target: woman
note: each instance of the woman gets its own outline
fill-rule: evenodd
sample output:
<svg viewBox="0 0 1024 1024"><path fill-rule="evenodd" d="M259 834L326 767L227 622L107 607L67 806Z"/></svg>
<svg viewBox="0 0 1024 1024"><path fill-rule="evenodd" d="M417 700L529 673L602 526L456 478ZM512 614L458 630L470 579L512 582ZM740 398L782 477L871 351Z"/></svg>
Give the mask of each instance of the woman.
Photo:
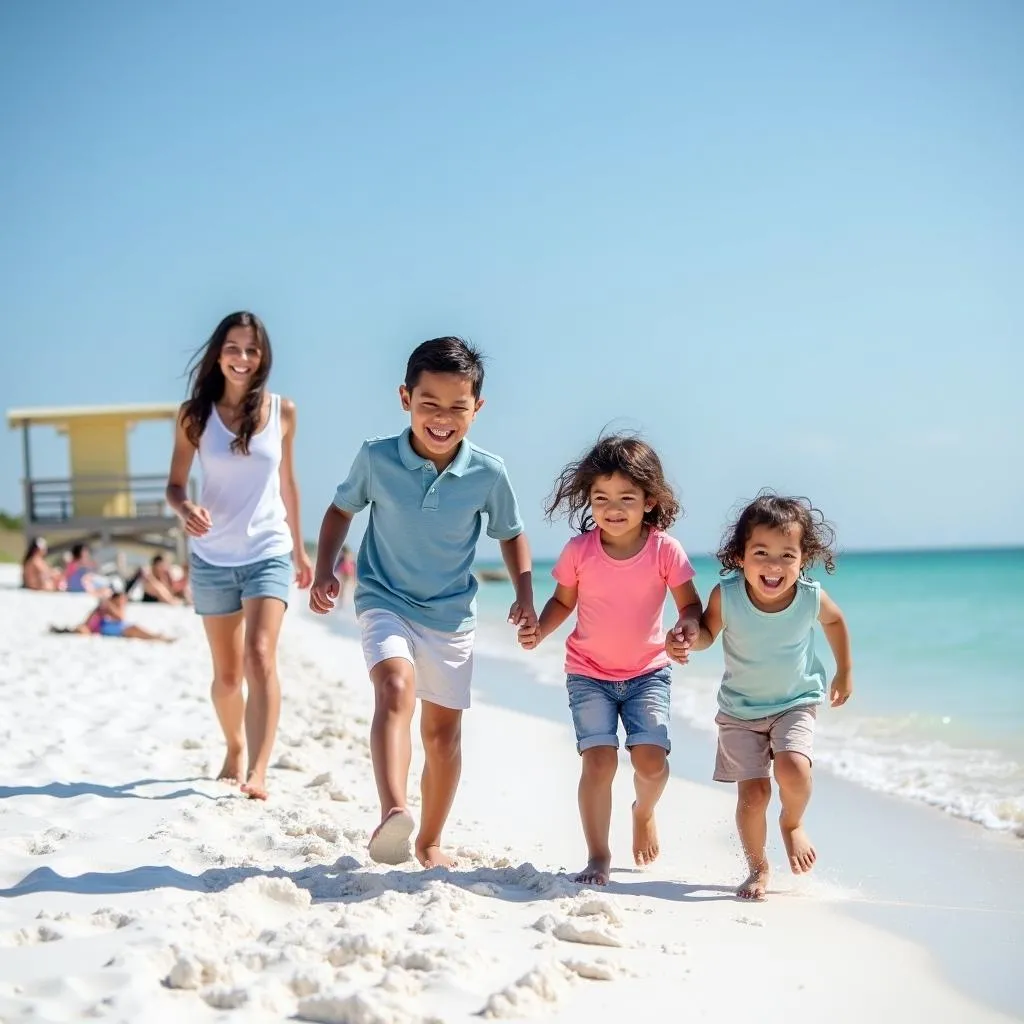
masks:
<svg viewBox="0 0 1024 1024"><path fill-rule="evenodd" d="M275 652L293 576L301 589L309 586L313 570L302 541L298 490L292 463L297 410L292 402L268 391L273 352L264 325L253 313L237 312L223 319L190 367L190 397L180 408L166 497L192 539L190 571L194 608L203 619L213 663L212 699L228 747L219 779L239 782L249 798L267 799L266 776L281 704ZM192 462L198 451L203 477L200 503L188 500L187 487ZM242 691L243 676L248 684L247 700ZM242 774L247 749L249 763Z"/></svg>
<svg viewBox="0 0 1024 1024"><path fill-rule="evenodd" d="M50 567L46 560L48 547L44 538L33 538L29 544L23 558L23 577L22 584L25 589L41 591L55 591L61 588L61 571Z"/></svg>

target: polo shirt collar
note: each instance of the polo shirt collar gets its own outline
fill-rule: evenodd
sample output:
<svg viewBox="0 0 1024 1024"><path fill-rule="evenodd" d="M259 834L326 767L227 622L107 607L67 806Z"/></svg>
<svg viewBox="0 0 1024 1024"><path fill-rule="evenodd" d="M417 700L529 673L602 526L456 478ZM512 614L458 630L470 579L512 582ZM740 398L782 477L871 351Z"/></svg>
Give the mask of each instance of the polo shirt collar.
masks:
<svg viewBox="0 0 1024 1024"><path fill-rule="evenodd" d="M420 469L428 460L423 458L416 453L411 444L411 428L406 428L400 436L398 448L401 460L406 469L411 470ZM468 468L472 457L471 447L468 440L464 438L454 459L449 465L445 472L457 477L462 476Z"/></svg>

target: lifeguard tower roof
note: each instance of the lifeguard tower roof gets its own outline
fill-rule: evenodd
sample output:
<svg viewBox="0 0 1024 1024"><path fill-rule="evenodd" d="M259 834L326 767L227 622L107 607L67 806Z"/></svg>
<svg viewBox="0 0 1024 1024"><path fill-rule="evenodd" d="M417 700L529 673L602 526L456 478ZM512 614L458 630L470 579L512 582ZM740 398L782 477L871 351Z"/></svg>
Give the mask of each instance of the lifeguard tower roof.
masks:
<svg viewBox="0 0 1024 1024"><path fill-rule="evenodd" d="M178 403L145 403L146 404L98 406L46 407L8 410L6 414L9 427L14 428L24 425L61 427L69 421L90 418L118 418L132 422L167 419L176 417L179 407Z"/></svg>

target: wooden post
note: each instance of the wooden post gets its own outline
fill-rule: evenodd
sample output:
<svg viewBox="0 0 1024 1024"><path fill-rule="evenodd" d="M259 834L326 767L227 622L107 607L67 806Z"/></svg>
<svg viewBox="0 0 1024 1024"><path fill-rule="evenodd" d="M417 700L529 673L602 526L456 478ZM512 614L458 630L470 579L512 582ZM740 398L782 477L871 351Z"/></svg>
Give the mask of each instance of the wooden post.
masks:
<svg viewBox="0 0 1024 1024"><path fill-rule="evenodd" d="M29 436L29 420L22 420L22 427L23 469L24 473L23 486L23 527L27 543L33 532L34 504L32 481L31 458Z"/></svg>

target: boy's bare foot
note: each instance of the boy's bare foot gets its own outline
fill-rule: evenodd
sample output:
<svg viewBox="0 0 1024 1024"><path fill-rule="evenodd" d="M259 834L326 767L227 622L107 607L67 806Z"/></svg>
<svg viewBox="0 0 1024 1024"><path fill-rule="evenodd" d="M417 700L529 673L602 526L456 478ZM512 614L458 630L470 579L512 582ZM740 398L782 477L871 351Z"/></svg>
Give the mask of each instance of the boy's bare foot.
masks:
<svg viewBox="0 0 1024 1024"><path fill-rule="evenodd" d="M234 783L240 783L244 777L244 770L243 766L244 758L244 749L240 749L237 753L229 750L226 756L222 767L217 777L217 781L224 781Z"/></svg>
<svg viewBox="0 0 1024 1024"><path fill-rule="evenodd" d="M769 870L767 865L761 868L752 870L749 876L736 890L736 895L741 899L756 901L764 901L766 897L769 875Z"/></svg>
<svg viewBox="0 0 1024 1024"><path fill-rule="evenodd" d="M262 772L250 771L245 783L240 787L242 792L247 795L250 799L267 800L268 796L266 785L265 778Z"/></svg>
<svg viewBox="0 0 1024 1024"><path fill-rule="evenodd" d="M810 871L813 867L816 860L816 852L801 824L792 829L782 828L782 836L792 872L798 874Z"/></svg>
<svg viewBox="0 0 1024 1024"><path fill-rule="evenodd" d="M450 868L456 866L456 860L449 855L445 854L439 845L432 845L421 847L417 844L415 854L423 868L428 869L437 867Z"/></svg>
<svg viewBox="0 0 1024 1024"><path fill-rule="evenodd" d="M607 885L609 881L611 859L610 857L592 857L583 871L573 876L572 881L586 885Z"/></svg>
<svg viewBox="0 0 1024 1024"><path fill-rule="evenodd" d="M653 813L645 819L638 816L636 803L632 804L633 828L633 854L635 863L641 867L653 863L658 857L660 850L655 820Z"/></svg>
<svg viewBox="0 0 1024 1024"><path fill-rule="evenodd" d="M414 827L414 820L406 808L394 808L384 816L381 823L371 836L368 846L369 857L376 862L392 865L400 864L410 859L411 852L409 840Z"/></svg>

